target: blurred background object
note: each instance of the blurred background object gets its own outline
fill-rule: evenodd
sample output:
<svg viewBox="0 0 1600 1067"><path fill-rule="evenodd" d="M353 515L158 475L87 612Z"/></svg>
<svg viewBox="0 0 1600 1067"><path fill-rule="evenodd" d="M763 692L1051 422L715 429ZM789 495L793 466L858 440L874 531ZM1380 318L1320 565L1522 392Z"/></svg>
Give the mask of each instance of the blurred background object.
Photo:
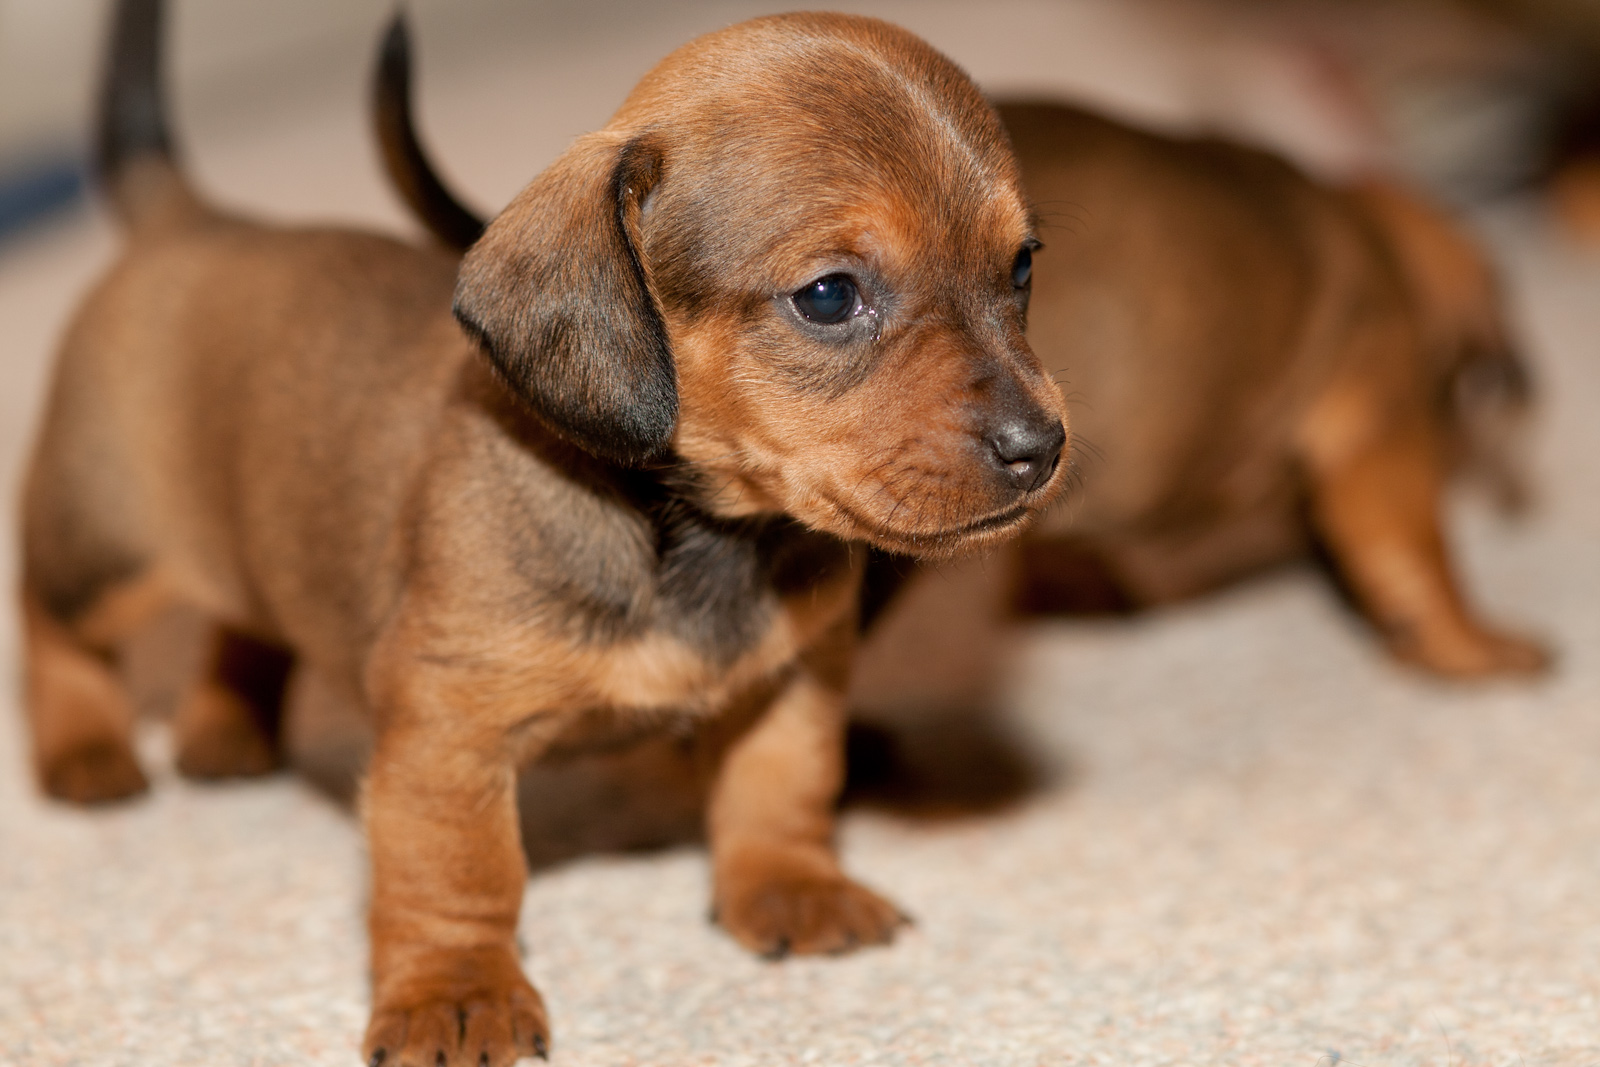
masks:
<svg viewBox="0 0 1600 1067"><path fill-rule="evenodd" d="M844 6L918 25L938 45L959 55L963 41L1006 44L970 52L1010 55L1005 65L972 67L983 84L1014 94L1069 82L1080 100L1159 127L1209 127L1279 149L1325 178L1389 169L1405 172L1457 204L1476 204L1533 188L1554 190L1554 201L1578 233L1600 232L1600 5L1584 0L1008 0L984 4L982 19L970 19L971 5L947 0L883 0ZM188 130L255 125L357 92L374 31L392 8L385 0L190 0L174 5L174 73L182 123ZM82 200L87 122L106 0L0 0L0 237ZM767 9L770 5L729 0L663 4L626 0L566 3L556 0L413 0L430 69L448 81L545 40L603 40L614 25L671 24L687 36ZM531 122L555 124L569 138L604 116L616 100L590 101L575 79L572 99L549 100ZM480 151L440 153L474 174L532 173L526 159L513 168L481 166ZM498 203L516 187L509 180L483 182Z"/></svg>

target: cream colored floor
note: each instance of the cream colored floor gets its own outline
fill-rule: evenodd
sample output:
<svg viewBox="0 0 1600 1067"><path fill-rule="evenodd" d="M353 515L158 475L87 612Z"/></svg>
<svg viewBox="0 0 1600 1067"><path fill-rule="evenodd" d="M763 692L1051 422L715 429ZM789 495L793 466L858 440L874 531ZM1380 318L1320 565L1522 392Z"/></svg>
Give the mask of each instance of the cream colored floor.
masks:
<svg viewBox="0 0 1600 1067"><path fill-rule="evenodd" d="M914 912L919 926L893 948L844 959L767 963L747 957L705 921L706 867L698 850L584 859L529 881L522 926L530 970L553 1009L557 1065L1164 1065L1589 1067L1600 1062L1600 351L1600 261L1565 248L1529 213L1490 219L1547 399L1537 450L1546 503L1533 522L1512 528L1466 505L1458 518L1471 585L1496 612L1549 635L1563 653L1558 672L1538 685L1440 686L1391 667L1312 573L1293 572L1138 622L1046 624L1015 633L1007 712L1039 757L1059 771L1054 784L1007 814L934 825L857 812L842 835L850 866ZM40 802L29 783L15 708L0 713L0 1065L353 1065L366 1005L361 841L353 821L291 778L214 789L187 785L165 768L159 731L147 739L158 770L152 796L122 809L84 813ZM423 55L426 122L441 156L484 205L503 199L574 134L597 123L654 56L736 9L658 5L617 26L572 19L545 35L524 17L477 58L458 43ZM182 133L206 187L265 214L400 223L379 182L359 117L365 55L352 53L265 104L184 100ZM1097 85L1107 97L1180 109L1161 61L1114 58L1137 37L1105 4L995 6L980 18L955 4L882 5L995 84ZM0 460L12 492L52 342L76 295L113 251L114 234L87 215L0 250ZM4 704L17 691L14 617L0 612ZM0 524L0 559L12 567L14 530Z"/></svg>

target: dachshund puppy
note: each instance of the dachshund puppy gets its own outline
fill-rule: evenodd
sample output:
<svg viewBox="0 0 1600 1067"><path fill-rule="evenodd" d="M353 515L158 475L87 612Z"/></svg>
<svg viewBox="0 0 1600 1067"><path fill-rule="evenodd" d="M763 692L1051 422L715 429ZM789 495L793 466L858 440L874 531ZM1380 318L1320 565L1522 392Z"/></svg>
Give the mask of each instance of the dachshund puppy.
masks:
<svg viewBox="0 0 1600 1067"><path fill-rule="evenodd" d="M1491 273L1472 243L1439 214L1399 186L1374 183L1346 192L1319 185L1267 154L1219 141L1164 138L1053 103L1016 102L999 105L1052 248L1038 270L1030 339L1045 364L1085 400L1074 429L1087 454L1083 492L1029 536L1018 581L1025 606L1049 607L1054 586L1081 584L1086 560L1110 581L1098 587L1130 605L1166 603L1318 545L1396 656L1447 677L1537 671L1547 660L1539 646L1478 619L1455 579L1440 518L1440 493L1453 465L1486 468L1502 451L1493 435L1527 404L1527 377L1507 338ZM1508 494L1515 479L1498 471Z"/></svg>
<svg viewBox="0 0 1600 1067"><path fill-rule="evenodd" d="M100 142L105 183L129 233L126 252L81 308L64 341L24 494L23 587L32 754L45 791L79 803L112 800L144 789L114 649L143 618L176 599L203 609L216 625L206 672L175 719L179 768L198 777L253 773L274 765L276 708L291 664L371 716L376 743L361 803L370 846L373 1008L363 1050L371 1064L500 1065L547 1051L546 1012L520 968L514 940L525 879L513 791L519 764L664 728L702 729L718 736L707 805L716 915L732 935L758 953L833 952L888 940L903 918L891 904L842 874L830 840L864 547L939 557L989 547L1020 531L1062 485L1065 404L1024 340L1034 226L1002 125L964 73L913 35L871 18L799 14L753 20L693 41L648 73L604 129L579 139L490 224L464 258L351 231L274 229L217 212L193 193L174 162L159 89L160 0L124 0L118 7Z"/></svg>
<svg viewBox="0 0 1600 1067"><path fill-rule="evenodd" d="M1083 487L1012 548L1017 607L1025 613L1133 608L1180 600L1293 556L1320 548L1399 658L1446 677L1538 671L1548 658L1535 643L1485 624L1472 612L1453 572L1438 511L1443 483L1452 471L1481 474L1509 507L1520 503L1520 482L1505 460L1529 394L1527 373L1510 344L1492 272L1474 243L1443 215L1400 185L1374 182L1343 191L1319 185L1268 154L1220 141L1166 138L1058 104L1019 102L999 106L1051 248L1038 267L1029 338L1047 367L1083 403L1074 423ZM438 179L417 139L409 108L409 60L402 28L390 33L378 70L375 117L388 171L412 209L447 247L466 248L483 225ZM916 571L914 563L875 551L867 575L862 615L872 620ZM910 647L888 655L910 669L889 672L874 698L913 703L936 682ZM934 621L924 617L906 641L926 641ZM952 643L977 649L970 633Z"/></svg>

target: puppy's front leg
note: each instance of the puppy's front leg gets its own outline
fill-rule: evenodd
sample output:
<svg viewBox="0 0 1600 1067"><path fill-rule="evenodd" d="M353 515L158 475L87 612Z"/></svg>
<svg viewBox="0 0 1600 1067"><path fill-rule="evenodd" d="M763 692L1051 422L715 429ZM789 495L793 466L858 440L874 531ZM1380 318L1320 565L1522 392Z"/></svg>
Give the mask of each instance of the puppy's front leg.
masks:
<svg viewBox="0 0 1600 1067"><path fill-rule="evenodd" d="M764 955L840 953L862 945L887 943L907 920L892 903L846 877L839 867L833 841L835 800L842 786L845 715L844 695L851 634L841 626L807 657L758 721L730 746L718 771L711 794L708 817L713 864L714 910L718 921L747 948Z"/></svg>
<svg viewBox="0 0 1600 1067"><path fill-rule="evenodd" d="M382 729L363 800L372 866L371 932L374 1005L362 1052L369 1064L414 1067L502 1067L522 1056L545 1056L549 1038L543 1001L522 973L515 947L515 934L526 877L515 802L515 767L509 747L472 724L465 708L421 714L402 705L380 711Z"/></svg>

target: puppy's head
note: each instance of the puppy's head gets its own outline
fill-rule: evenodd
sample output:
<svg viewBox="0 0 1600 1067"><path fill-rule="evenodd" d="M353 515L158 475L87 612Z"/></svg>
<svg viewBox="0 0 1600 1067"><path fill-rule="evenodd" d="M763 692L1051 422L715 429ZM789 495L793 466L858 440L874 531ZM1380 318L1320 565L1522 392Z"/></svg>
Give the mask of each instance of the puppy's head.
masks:
<svg viewBox="0 0 1600 1067"><path fill-rule="evenodd" d="M1034 229L1004 132L993 112L961 71L916 37L880 21L842 16L796 15L755 20L700 39L670 56L637 87L606 129L581 139L495 219L464 261L457 293L457 316L550 425L593 452L629 464L673 459L690 471L709 508L726 515L785 512L819 529L911 554L950 554L1014 533L1055 494L1065 437L1065 404L1023 339Z"/></svg>

